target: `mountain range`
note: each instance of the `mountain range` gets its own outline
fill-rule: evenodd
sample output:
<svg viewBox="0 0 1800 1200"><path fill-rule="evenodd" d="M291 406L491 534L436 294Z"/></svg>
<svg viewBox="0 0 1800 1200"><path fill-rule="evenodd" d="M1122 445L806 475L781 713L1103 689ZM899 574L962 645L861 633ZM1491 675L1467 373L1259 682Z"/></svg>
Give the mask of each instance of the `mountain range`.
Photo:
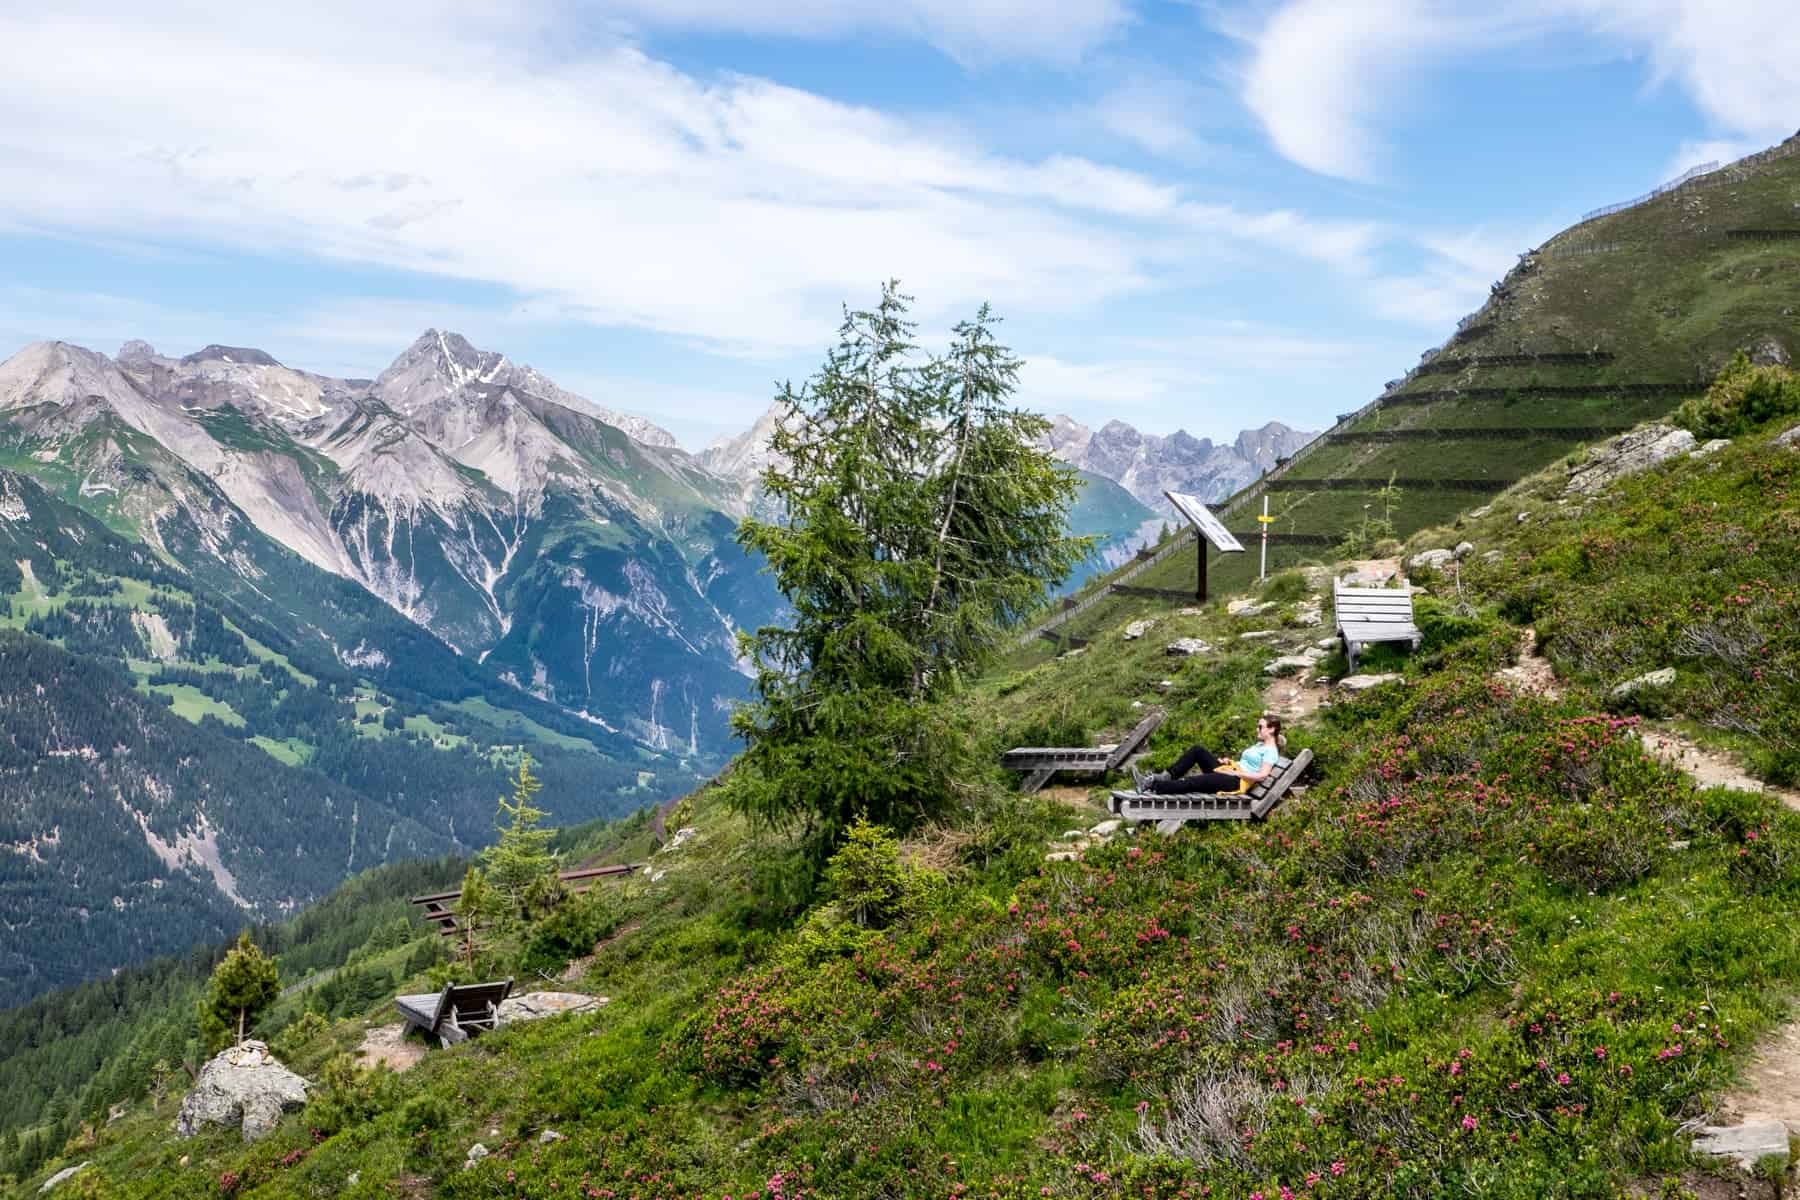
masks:
<svg viewBox="0 0 1800 1200"><path fill-rule="evenodd" d="M600 406L456 334L429 329L373 379L334 378L288 367L261 349L215 345L175 358L130 341L114 357L62 342L33 343L0 365L0 692L10 711L0 743L0 858L0 887L12 898L0 941L0 1005L296 908L366 864L477 848L489 838L506 765L527 750L547 783L546 804L562 823L622 813L684 790L729 753L728 709L744 692L734 633L779 618L781 597L733 538L738 519L755 505L775 410L737 438L692 455L652 422ZM1056 431L1087 482L1070 525L1098 542L1078 578L1121 561L1158 531L1163 519L1130 491L1159 482L1212 495L1223 486L1204 472L1255 468L1186 435L1148 440L1116 423L1075 445L1062 418Z"/></svg>
<svg viewBox="0 0 1800 1200"><path fill-rule="evenodd" d="M752 506L777 413L772 406L745 432L691 456L654 423L602 407L454 333L427 330L374 380L333 378L287 367L262 350L214 345L177 359L135 340L113 357L61 342L35 343L0 365L0 464L34 475L66 500L194 570L254 580L268 547L244 544L250 529L320 570L357 583L405 618L512 685L656 749L723 750L729 701L742 691L733 632L774 618L780 598L731 538L736 520ZM1145 435L1117 420L1095 431L1059 416L1045 444L1089 480L1072 524L1101 542L1094 567L1118 560L1151 535L1168 487L1215 498L1232 492L1310 436L1273 423L1222 446L1187 434ZM334 646L348 667L384 654L378 646Z"/></svg>

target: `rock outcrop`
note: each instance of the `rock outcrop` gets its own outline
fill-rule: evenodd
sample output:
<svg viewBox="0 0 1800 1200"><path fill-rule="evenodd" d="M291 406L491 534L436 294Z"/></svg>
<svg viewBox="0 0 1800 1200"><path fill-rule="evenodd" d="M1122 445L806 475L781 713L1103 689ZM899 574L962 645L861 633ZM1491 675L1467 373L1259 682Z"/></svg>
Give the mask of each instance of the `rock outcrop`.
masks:
<svg viewBox="0 0 1800 1200"><path fill-rule="evenodd" d="M1671 458L1688 453L1695 448L1696 440L1692 432L1667 425L1655 424L1622 435L1596 452L1584 463L1574 469L1565 488L1571 494L1592 495L1602 490L1617 480L1653 467Z"/></svg>
<svg viewBox="0 0 1800 1200"><path fill-rule="evenodd" d="M207 1062L183 1103L176 1122L176 1133L183 1138L193 1137L205 1124L240 1127L244 1141L253 1141L273 1130L285 1112L298 1109L306 1103L307 1082L277 1061L263 1042L250 1040L222 1052Z"/></svg>
<svg viewBox="0 0 1800 1200"><path fill-rule="evenodd" d="M59 1185L77 1174L91 1165L88 1160L74 1166L62 1169L51 1176L38 1188L39 1195L50 1192Z"/></svg>
<svg viewBox="0 0 1800 1200"><path fill-rule="evenodd" d="M585 994L543 991L509 998L500 1004L497 1016L497 1026L501 1027L520 1022L595 1011L609 1002L609 998Z"/></svg>
<svg viewBox="0 0 1800 1200"><path fill-rule="evenodd" d="M1789 1152L1789 1134L1785 1123L1779 1120L1766 1120L1725 1127L1703 1127L1695 1134L1694 1147L1697 1151L1717 1157L1732 1158L1744 1169L1754 1173L1762 1161L1772 1159L1777 1160L1785 1167Z"/></svg>
<svg viewBox="0 0 1800 1200"><path fill-rule="evenodd" d="M1620 683L1612 689L1610 695L1613 700L1623 699L1643 689L1671 686L1676 680L1677 676L1676 670L1671 667L1651 671Z"/></svg>

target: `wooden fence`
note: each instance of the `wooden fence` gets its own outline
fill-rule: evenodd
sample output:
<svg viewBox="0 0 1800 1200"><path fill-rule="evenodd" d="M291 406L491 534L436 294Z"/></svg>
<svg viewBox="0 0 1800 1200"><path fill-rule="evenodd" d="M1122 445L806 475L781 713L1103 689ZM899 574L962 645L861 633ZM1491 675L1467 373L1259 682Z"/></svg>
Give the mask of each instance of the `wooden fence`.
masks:
<svg viewBox="0 0 1800 1200"><path fill-rule="evenodd" d="M1624 433L1633 427L1625 425L1592 425L1588 426L1560 426L1417 428L1353 431L1329 435L1333 442L1351 444L1426 441L1484 440L1541 440L1545 439L1588 440Z"/></svg>
<svg viewBox="0 0 1800 1200"><path fill-rule="evenodd" d="M1614 353L1607 351L1479 355L1455 357L1436 357L1418 367L1415 373L1421 375L1454 373L1465 369L1528 366L1570 365L1591 366L1605 365L1614 361Z"/></svg>

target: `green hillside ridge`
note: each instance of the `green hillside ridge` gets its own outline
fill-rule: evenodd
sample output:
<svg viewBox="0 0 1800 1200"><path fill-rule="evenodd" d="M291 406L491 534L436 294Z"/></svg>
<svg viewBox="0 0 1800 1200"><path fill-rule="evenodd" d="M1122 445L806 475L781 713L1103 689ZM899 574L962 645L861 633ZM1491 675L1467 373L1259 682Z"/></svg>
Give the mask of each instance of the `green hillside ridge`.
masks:
<svg viewBox="0 0 1800 1200"><path fill-rule="evenodd" d="M1800 818L1771 795L1703 789L1647 756L1634 735L1645 717L1682 716L1692 733L1758 753L1765 773L1786 778L1800 698L1800 632L1789 619L1800 578L1799 452L1772 439L1792 418L1744 434L1703 460L1678 458L1585 502L1567 497L1559 464L1493 498L1485 515L1419 533L1409 551L1467 538L1476 549L1416 601L1426 645L1412 656L1376 647L1362 666L1403 671L1405 682L1342 698L1288 734L1315 752L1316 775L1265 822L1094 837L1080 861L1046 862L1045 853L1103 818L1104 786L1021 797L998 769L971 782L967 810L895 847L879 830L862 833L815 886L794 844L747 829L729 807L732 782L695 794L668 817L697 831L652 859L657 872L596 891L521 935L490 946L475 975L556 976L565 960L590 960L569 988L611 997L598 1013L513 1028L425 1058L407 1074L359 1071L341 1054L391 1015L383 996L341 987L319 1021L298 1014L335 976L288 996L258 1027L290 1065L319 1081L308 1107L253 1147L224 1132L178 1143L166 1135L183 1087L135 1092L118 1121L106 1122L99 1090L57 1115L68 1144L17 1181L26 1193L61 1165L94 1164L65 1187L90 1196L1107 1196L1162 1197L1613 1196L1628 1185L1671 1196L1730 1171L1690 1156L1682 1126L1703 1118L1800 986ZM1269 658L1328 631L1295 622L1324 575L1288 571L1262 589L1278 608L1254 620L1168 601L1125 599L1082 654L996 670L965 698L993 753L1013 743L1092 744L1122 732L1151 703L1168 711L1149 753L1161 765L1191 741L1237 748L1262 707ZM416 921L357 944L404 991L431 987L444 967L397 976L438 944ZM1528 621L1566 677L1559 699L1516 693L1494 677L1516 657ZM580 834L568 858L642 859L653 835L644 818ZM1678 684L1611 700L1617 681L1674 665ZM1218 650L1175 660L1163 648L1174 636L1201 636ZM1124 638L1127 617L1154 618L1149 636ZM13 1110L0 1149L33 1114ZM1274 627L1274 644L1236 635ZM475 1141L493 1153L465 1170Z"/></svg>
<svg viewBox="0 0 1800 1200"><path fill-rule="evenodd" d="M1378 489L1397 473L1405 497L1394 513L1395 537L1448 521L1484 489L1496 492L1560 459L1607 428L1620 431L1670 412L1695 393L1741 348L1784 359L1800 356L1795 297L1800 295L1800 239L1760 241L1731 236L1735 230L1799 229L1800 136L1637 206L1576 225L1526 253L1458 333L1382 396L1327 431L1284 469L1271 473L1271 567L1312 560L1359 530L1365 510L1380 516ZM1214 557L1211 581L1224 590L1245 587L1257 572L1254 553ZM1191 587L1193 571L1190 555L1176 557L1132 581L1139 587ZM1120 609L1110 602L1062 631L1080 638L1110 622ZM1248 504L1228 511L1227 523L1241 534L1257 526ZM1363 439L1404 430L1409 440L1388 443ZM1442 491L1442 480L1466 481L1470 491Z"/></svg>

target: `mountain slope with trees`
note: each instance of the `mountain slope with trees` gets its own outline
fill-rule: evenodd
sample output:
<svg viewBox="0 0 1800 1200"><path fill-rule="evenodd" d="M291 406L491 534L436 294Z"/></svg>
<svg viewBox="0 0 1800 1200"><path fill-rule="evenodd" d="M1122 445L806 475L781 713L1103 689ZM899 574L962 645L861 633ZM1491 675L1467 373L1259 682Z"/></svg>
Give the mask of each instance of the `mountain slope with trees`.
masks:
<svg viewBox="0 0 1800 1200"><path fill-rule="evenodd" d="M1168 714L1148 748L1159 765L1193 742L1235 750L1264 707L1272 657L1321 636L1302 611L1328 588L1330 562L1270 579L1255 615L1142 598L1077 655L991 666L997 616L1022 603L997 552L962 612L910 602L935 591L929 521L897 563L869 553L891 514L945 499L953 472L895 480L841 470L861 444L947 432L891 398L849 439L794 458L795 522L746 533L771 542L803 620L762 646L799 670L750 718L753 755L666 815L683 833L653 855L654 870L507 920L476 939L472 963L415 965L405 987L541 971L612 1000L593 1014L520 1026L427 1056L404 1076L359 1069L346 1052L388 1015L382 995L309 1019L302 991L262 1018L285 1062L320 1081L307 1110L250 1147L228 1133L169 1143L174 1093L138 1090L117 1123L72 1124L60 1158L34 1163L24 1187L85 1158L94 1194L120 1196L752 1194L1151 1197L1615 1196L1627 1189L1670 1195L1723 1182L1687 1146L1759 1036L1783 1018L1800 984L1800 817L1772 794L1695 786L1636 737L1647 716L1681 716L1726 742L1759 716L1756 741L1780 753L1793 717L1791 591L1799 585L1800 386L1773 371L1755 385L1732 376L1682 419L1725 423L1732 443L1664 461L1582 500L1555 464L1413 542L1416 551L1462 535L1476 545L1415 601L1425 644L1414 654L1376 647L1362 665L1396 675L1289 726L1290 750L1312 748L1316 773L1264 822L1128 832L1105 824L1104 784L1020 796L995 757L1010 744L1094 744L1116 737L1154 703ZM808 717L807 687L855 693L886 727L925 715L947 734L941 759L919 763L904 736L828 762L833 726ZM566 841L569 859L641 860L656 843L643 818ZM1530 619L1567 677L1548 695L1509 682ZM877 603L924 634L895 647L861 619ZM882 776L885 825L858 820L854 799L869 772ZM411 941L365 951L400 965L443 940L415 925ZM1619 693L1616 681L1670 666L1675 686ZM770 806L787 770L813 774L795 803ZM970 666L971 679L923 678L922 663ZM1172 660L1164 644L1197 637L1213 650ZM1714 547L1697 575L1679 552L1702 541ZM1062 533L1046 526L1035 551L1054 554Z"/></svg>
<svg viewBox="0 0 1800 1200"><path fill-rule="evenodd" d="M349 582L305 568L277 547L272 561L295 572L279 603L265 593L280 577L264 572L257 587L228 572L221 591L53 497L28 478L0 470L0 596L7 597L1 654L12 756L0 812L0 882L9 898L9 918L0 931L0 1003L17 1003L34 994L219 937L243 919L268 919L319 896L345 876L376 863L481 845L512 760L528 751L558 788L556 815L565 822L615 815L675 793L697 778L689 767L501 684ZM320 629L326 624L394 655L346 667Z"/></svg>
<svg viewBox="0 0 1800 1200"><path fill-rule="evenodd" d="M324 1065L387 1014L373 997L362 1019L314 1024L290 1009L275 1042L291 1065L330 1082L268 1141L246 1148L231 1135L169 1145L161 1135L175 1098L141 1093L119 1122L76 1135L62 1163L89 1159L103 1195L215 1195L227 1171L240 1195L383 1194L556 1196L649 1187L666 1194L938 1194L1323 1197L1615 1195L1620 1187L1701 1187L1710 1169L1688 1155L1683 1124L1707 1116L1735 1068L1800 987L1800 940L1792 933L1800 818L1770 796L1695 787L1648 756L1632 732L1650 698L1609 699L1613 674L1661 666L1668 640L1640 639L1591 685L1577 673L1557 699L1518 692L1495 677L1519 652L1518 620L1566 602L1556 630L1605 619L1646 571L1645 560L1591 552L1617 528L1660 520L1676 542L1711 527L1712 499L1785 493L1800 476L1800 453L1773 440L1783 424L1749 430L1696 471L1676 461L1619 485L1602 504L1541 523L1475 517L1462 531L1536 579L1472 557L1462 585L1418 600L1426 645L1413 657L1370 651L1405 669L1406 681L1343 699L1288 734L1315 751L1319 774L1263 823L1096 837L1074 862L1046 862L1065 828L1098 822L1104 787L1019 797L991 767L965 779L968 807L903 839L859 825L819 875L803 870L805 844L747 827L730 780L671 814L698 831L656 857L662 879L641 878L486 945L475 974L505 974L531 953L591 958L577 987L612 997L598 1014L509 1030L427 1058L401 1078ZM1235 637L1253 621L1283 629L1310 585L1296 572L1271 581L1260 618L1165 610L1151 639L1112 631L1079 656L984 677L965 702L987 749L1033 739L1053 713L1061 737L1098 741L1135 719L1134 701L1167 706L1150 752L1161 763L1189 741L1234 747L1262 707L1269 647ZM1719 558L1718 611L1755 578L1794 579L1800 531L1777 513L1755 528L1763 556ZM589 834L588 849L627 859L644 853L643 824ZM1563 491L1555 471L1527 481L1499 503L1534 512ZM1198 635L1221 649L1170 670L1163 636ZM1693 657L1681 667L1699 689L1736 677L1729 659ZM1800 632L1781 630L1768 658L1785 663ZM494 1152L465 1169L474 1141Z"/></svg>

